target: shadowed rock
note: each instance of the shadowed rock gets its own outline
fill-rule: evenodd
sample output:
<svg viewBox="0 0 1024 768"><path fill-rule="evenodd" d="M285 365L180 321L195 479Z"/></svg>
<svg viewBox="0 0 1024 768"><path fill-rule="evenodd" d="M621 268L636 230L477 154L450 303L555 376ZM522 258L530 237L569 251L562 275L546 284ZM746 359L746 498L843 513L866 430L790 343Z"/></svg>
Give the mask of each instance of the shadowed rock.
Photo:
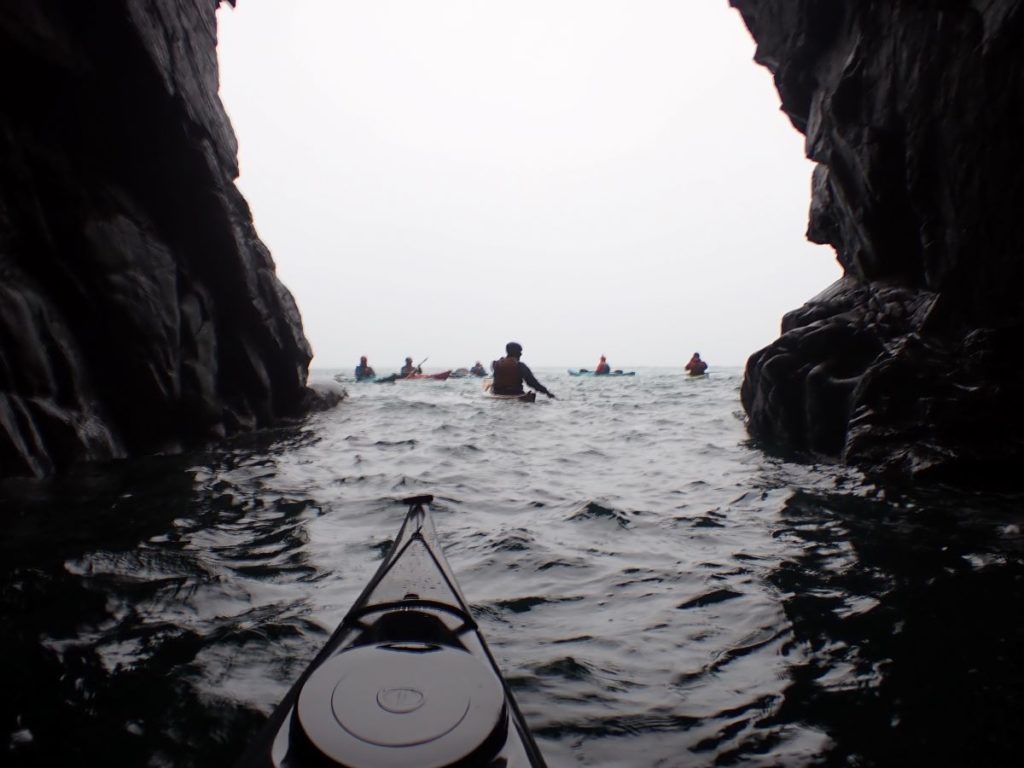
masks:
<svg viewBox="0 0 1024 768"><path fill-rule="evenodd" d="M216 0L107 0L103 2L8 0L0 6L0 67L5 74L0 111L0 476L47 474L81 460L104 459L180 447L301 415L317 399L305 385L311 354L293 298L277 279L271 256L255 233L249 209L232 182L238 173L236 141L217 94Z"/></svg>
<svg viewBox="0 0 1024 768"><path fill-rule="evenodd" d="M806 137L806 155L818 163L813 178L808 239L833 246L846 275L835 285L783 319L781 338L749 359L741 394L751 433L764 443L790 452L840 458L871 470L907 477L953 480L1007 480L1024 458L1024 420L1018 408L1024 394L1024 368L1018 360L1024 312L1019 292L1024 272L1024 231L1017 222L1024 203L1024 48L1024 1L860 3L853 0L732 0L757 42L756 60L773 73L785 113Z"/></svg>

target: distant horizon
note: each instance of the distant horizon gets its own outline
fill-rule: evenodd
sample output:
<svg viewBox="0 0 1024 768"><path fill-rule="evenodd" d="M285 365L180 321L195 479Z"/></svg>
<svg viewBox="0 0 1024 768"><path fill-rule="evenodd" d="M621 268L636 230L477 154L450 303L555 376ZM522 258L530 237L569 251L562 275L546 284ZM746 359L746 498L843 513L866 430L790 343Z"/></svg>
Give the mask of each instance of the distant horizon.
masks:
<svg viewBox="0 0 1024 768"><path fill-rule="evenodd" d="M686 359L678 364L613 364L613 370L639 370L661 369L668 370L677 369L682 372ZM527 359L524 354L523 361L533 369L558 369L563 371L584 369L593 370L594 363L587 365L537 363ZM424 373L434 373L471 367L475 360L466 363L433 365L429 359L423 366ZM309 370L323 372L344 371L353 372L358 359L351 366L328 366L311 363ZM404 363L404 358L395 366L377 364L371 358L368 363L379 374L385 375L398 371ZM744 369L746 364L709 363L709 373L719 370ZM479 360L484 366L489 368L491 359Z"/></svg>

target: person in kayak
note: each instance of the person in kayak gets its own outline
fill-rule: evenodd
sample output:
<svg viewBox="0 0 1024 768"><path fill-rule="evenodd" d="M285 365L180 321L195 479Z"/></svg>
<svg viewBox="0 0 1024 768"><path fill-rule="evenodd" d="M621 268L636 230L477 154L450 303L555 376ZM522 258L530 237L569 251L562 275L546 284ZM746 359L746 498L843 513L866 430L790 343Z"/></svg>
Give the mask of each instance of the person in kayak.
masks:
<svg viewBox="0 0 1024 768"><path fill-rule="evenodd" d="M707 363L701 359L699 353L695 352L684 368L692 376L696 376L703 375L707 369Z"/></svg>
<svg viewBox="0 0 1024 768"><path fill-rule="evenodd" d="M481 377L486 376L487 372L486 370L480 361L476 361L472 368L469 370L470 374Z"/></svg>
<svg viewBox="0 0 1024 768"><path fill-rule="evenodd" d="M368 365L368 360L366 356L362 356L359 363L355 369L355 377L356 381L361 381L374 378L376 375L374 369Z"/></svg>
<svg viewBox="0 0 1024 768"><path fill-rule="evenodd" d="M411 357L405 357L405 364L401 369L399 375L400 378L406 378L413 374L421 374L423 370L419 367L414 365Z"/></svg>
<svg viewBox="0 0 1024 768"><path fill-rule="evenodd" d="M611 371L610 364L608 364L604 355L601 355L599 362L596 367L594 371L594 375L608 375Z"/></svg>
<svg viewBox="0 0 1024 768"><path fill-rule="evenodd" d="M523 383L553 399L555 395L538 382L527 365L519 360L523 350L521 345L516 342L509 342L506 346L506 356L492 362L493 382L491 392L496 395L519 395L524 394Z"/></svg>

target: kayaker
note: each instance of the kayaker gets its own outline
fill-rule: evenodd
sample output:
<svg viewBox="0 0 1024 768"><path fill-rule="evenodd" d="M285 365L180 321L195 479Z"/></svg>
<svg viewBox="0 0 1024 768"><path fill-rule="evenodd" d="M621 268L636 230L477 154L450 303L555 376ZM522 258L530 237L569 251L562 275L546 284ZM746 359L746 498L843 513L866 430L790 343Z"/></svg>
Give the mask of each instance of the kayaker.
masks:
<svg viewBox="0 0 1024 768"><path fill-rule="evenodd" d="M496 395L517 395L524 394L523 383L553 399L555 395L538 382L527 365L519 360L523 350L521 345L516 342L509 342L506 346L506 356L492 362L493 380L492 393Z"/></svg>
<svg viewBox="0 0 1024 768"><path fill-rule="evenodd" d="M469 371L472 375L481 377L486 376L487 373L486 370L480 361L476 361L472 368Z"/></svg>
<svg viewBox="0 0 1024 768"><path fill-rule="evenodd" d="M421 368L414 365L411 357L405 357L405 364L401 369L399 374L400 378L406 378L413 374L421 374L422 372Z"/></svg>
<svg viewBox="0 0 1024 768"><path fill-rule="evenodd" d="M707 363L701 359L699 353L695 352L684 368L692 376L696 376L703 375L707 369Z"/></svg>
<svg viewBox="0 0 1024 768"><path fill-rule="evenodd" d="M368 379L375 378L376 375L374 369L368 365L368 360L366 356L362 356L359 363L355 369L355 377L356 381L362 381Z"/></svg>
<svg viewBox="0 0 1024 768"><path fill-rule="evenodd" d="M606 357L601 354L599 362L596 367L594 373L596 375L606 375L610 373L610 364L606 362Z"/></svg>

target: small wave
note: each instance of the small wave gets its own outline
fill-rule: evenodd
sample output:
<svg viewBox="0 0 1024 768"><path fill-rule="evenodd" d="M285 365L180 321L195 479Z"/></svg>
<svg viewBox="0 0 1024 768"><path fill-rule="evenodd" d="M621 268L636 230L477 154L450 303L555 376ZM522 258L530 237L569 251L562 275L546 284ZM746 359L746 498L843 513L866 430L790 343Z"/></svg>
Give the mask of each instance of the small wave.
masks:
<svg viewBox="0 0 1024 768"><path fill-rule="evenodd" d="M784 637L788 636L789 632L788 628L780 630L772 627L766 627L750 637L746 642L725 648L711 666L716 671L733 661L748 655Z"/></svg>
<svg viewBox="0 0 1024 768"><path fill-rule="evenodd" d="M377 553L380 559L384 558L390 550L394 543L394 539L387 539L371 544L368 548Z"/></svg>
<svg viewBox="0 0 1024 768"><path fill-rule="evenodd" d="M593 636L589 635L581 635L573 637L555 640L551 641L553 645L573 643L584 643L593 641Z"/></svg>
<svg viewBox="0 0 1024 768"><path fill-rule="evenodd" d="M444 447L444 450L453 456L458 457L472 456L477 454L482 453L482 449L476 445L471 443L467 443L460 445L449 445Z"/></svg>
<svg viewBox="0 0 1024 768"><path fill-rule="evenodd" d="M557 677L570 680L586 680L593 677L593 672L587 664L578 661L573 657L567 656L536 667L533 671L540 677Z"/></svg>
<svg viewBox="0 0 1024 768"><path fill-rule="evenodd" d="M279 498L274 501L274 508L279 511L289 515L297 514L309 508L312 508L319 514L321 510L314 500L306 498L298 499Z"/></svg>
<svg viewBox="0 0 1024 768"><path fill-rule="evenodd" d="M324 639L325 630L317 624L302 615L297 615L298 604L259 606L237 617L228 625L218 631L213 639L217 642L241 646L253 641L264 643L280 643L294 638L312 646Z"/></svg>
<svg viewBox="0 0 1024 768"><path fill-rule="evenodd" d="M613 520L622 528L628 528L631 524L628 513L609 507L605 507L591 500L569 517L568 520L573 522L596 519Z"/></svg>
<svg viewBox="0 0 1024 768"><path fill-rule="evenodd" d="M725 523L726 515L717 510L713 510L695 518L690 518L691 525L695 528L725 528ZM688 518L675 518L679 521L684 520Z"/></svg>
<svg viewBox="0 0 1024 768"><path fill-rule="evenodd" d="M546 571L553 568L574 568L583 566L586 564L581 561L574 563L563 560L552 560L544 563L537 568L538 571Z"/></svg>
<svg viewBox="0 0 1024 768"><path fill-rule="evenodd" d="M569 602L576 602L583 599L581 596L577 596L554 599L537 596L529 596L502 601L499 601L494 604L499 609L516 613L524 613L539 605Z"/></svg>
<svg viewBox="0 0 1024 768"><path fill-rule="evenodd" d="M717 589L684 602L677 606L677 609L685 610L695 608L702 608L711 605L722 603L742 596L741 593L726 589Z"/></svg>
<svg viewBox="0 0 1024 768"><path fill-rule="evenodd" d="M493 545L495 551L515 552L530 550L534 538L524 531L516 531L505 536Z"/></svg>
<svg viewBox="0 0 1024 768"><path fill-rule="evenodd" d="M664 582L665 578L662 576L649 576L647 577L617 582L614 586L621 589L632 585L648 583L660 584Z"/></svg>
<svg viewBox="0 0 1024 768"><path fill-rule="evenodd" d="M534 729L535 734L543 737L560 738L571 736L626 736L647 733L667 733L682 732L701 724L701 719L673 714L662 714L642 713L631 715L618 715L605 718L588 718L576 721L558 723Z"/></svg>
<svg viewBox="0 0 1024 768"><path fill-rule="evenodd" d="M742 733L749 730L756 725L755 721L748 717L740 716L751 714L763 716L767 713L773 712L778 703L778 697L771 695L765 695L745 703L740 706L723 711L714 715L714 719L732 720L715 734L702 740L691 748L696 752L703 752L714 751L724 744L734 740ZM759 752L759 749L750 749L750 745L744 745L733 750L737 755L747 751ZM778 737L774 734L757 734L757 740L761 741L766 738L770 739L773 744Z"/></svg>

